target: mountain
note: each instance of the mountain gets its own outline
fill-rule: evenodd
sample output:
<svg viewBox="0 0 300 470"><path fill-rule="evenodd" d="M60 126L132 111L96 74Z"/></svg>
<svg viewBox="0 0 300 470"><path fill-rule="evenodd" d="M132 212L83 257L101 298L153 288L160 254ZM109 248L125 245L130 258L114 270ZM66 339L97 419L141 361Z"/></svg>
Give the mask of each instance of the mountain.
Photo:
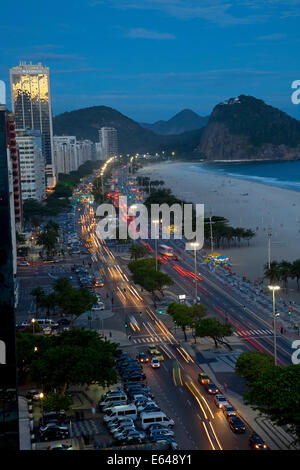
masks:
<svg viewBox="0 0 300 470"><path fill-rule="evenodd" d="M181 134L187 131L190 131L202 128L206 125L208 121L208 117L202 117L193 111L188 109L185 109L180 112L167 121L160 120L152 124L141 123L141 126L150 130L157 134L169 135L176 134Z"/></svg>
<svg viewBox="0 0 300 470"><path fill-rule="evenodd" d="M191 153L200 141L201 130L187 132L180 135L157 135L150 130L143 127L138 123L112 108L104 106L96 106L63 113L54 117L53 121L54 135L74 135L79 139L88 139L95 142L99 140L98 133L98 129L104 126L114 127L118 131L119 153L136 153L157 152L164 151L168 152L175 151L176 155L180 152L182 154Z"/></svg>
<svg viewBox="0 0 300 470"><path fill-rule="evenodd" d="M262 101L251 96L241 95L237 98L231 98L225 102L217 105L211 114L208 123L203 132L199 143L193 152L209 160L237 160L266 159L273 160L277 159L284 160L296 159L300 158L300 122L278 109L268 105Z"/></svg>

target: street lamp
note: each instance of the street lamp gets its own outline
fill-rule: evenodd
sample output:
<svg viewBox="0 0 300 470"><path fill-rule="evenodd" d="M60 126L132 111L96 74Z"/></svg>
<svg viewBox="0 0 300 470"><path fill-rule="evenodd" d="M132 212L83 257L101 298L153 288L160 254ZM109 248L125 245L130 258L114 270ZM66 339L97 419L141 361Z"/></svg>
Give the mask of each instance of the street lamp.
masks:
<svg viewBox="0 0 300 470"><path fill-rule="evenodd" d="M43 402L44 394L42 391L40 394L39 392L39 397L41 401L41 405L42 419L42 424L44 424L43 409Z"/></svg>
<svg viewBox="0 0 300 470"><path fill-rule="evenodd" d="M211 210L209 214L210 226L210 231L211 247L211 253L213 253L214 246L213 245L213 239L212 224L212 212Z"/></svg>
<svg viewBox="0 0 300 470"><path fill-rule="evenodd" d="M280 290L280 286L276 285L269 285L268 288L272 291L273 301L273 325L274 343L274 364L277 365L277 355L276 336L276 317L275 298L275 292L279 290Z"/></svg>
<svg viewBox="0 0 300 470"><path fill-rule="evenodd" d="M155 268L157 272L157 266L158 268L157 263L157 225L159 224L159 220L153 220L153 222L155 226Z"/></svg>
<svg viewBox="0 0 300 470"><path fill-rule="evenodd" d="M197 301L197 258L196 254L197 252L197 248L199 245L199 243L195 242L191 243L192 244L190 245L194 247L194 271L195 289L195 304Z"/></svg>
<svg viewBox="0 0 300 470"><path fill-rule="evenodd" d="M35 333L35 329L34 326L36 321L33 317L31 320L31 321L33 328L33 335Z"/></svg>

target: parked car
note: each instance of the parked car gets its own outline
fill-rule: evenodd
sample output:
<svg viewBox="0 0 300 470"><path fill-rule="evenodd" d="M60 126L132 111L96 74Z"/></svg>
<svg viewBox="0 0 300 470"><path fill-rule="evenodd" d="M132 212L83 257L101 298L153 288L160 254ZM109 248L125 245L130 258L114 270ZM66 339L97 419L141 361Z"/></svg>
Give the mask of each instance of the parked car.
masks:
<svg viewBox="0 0 300 470"><path fill-rule="evenodd" d="M152 355L159 354L159 350L158 352L157 347L152 345L153 346L149 346L148 349L149 353Z"/></svg>
<svg viewBox="0 0 300 470"><path fill-rule="evenodd" d="M216 394L214 398L214 402L218 408L222 408L225 405L229 405L226 398L222 395L220 394Z"/></svg>
<svg viewBox="0 0 300 470"><path fill-rule="evenodd" d="M219 390L216 385L212 382L209 382L205 384L205 387L208 393L211 394L215 394L219 393Z"/></svg>
<svg viewBox="0 0 300 470"><path fill-rule="evenodd" d="M69 437L69 430L68 426L64 425L59 425L55 423L50 423L45 426L41 426L39 430L40 438L45 441L63 439Z"/></svg>
<svg viewBox="0 0 300 470"><path fill-rule="evenodd" d="M224 404L226 405L223 405L222 410L224 415L227 419L232 416L236 416L236 412L232 406L228 404Z"/></svg>
<svg viewBox="0 0 300 470"><path fill-rule="evenodd" d="M246 427L245 425L239 417L235 416L231 416L229 419L229 425L233 432L238 433L243 433L246 431Z"/></svg>
<svg viewBox="0 0 300 470"><path fill-rule="evenodd" d="M249 439L249 443L250 447L254 450L268 450L268 446L267 445L261 437L257 434L253 432L250 436Z"/></svg>

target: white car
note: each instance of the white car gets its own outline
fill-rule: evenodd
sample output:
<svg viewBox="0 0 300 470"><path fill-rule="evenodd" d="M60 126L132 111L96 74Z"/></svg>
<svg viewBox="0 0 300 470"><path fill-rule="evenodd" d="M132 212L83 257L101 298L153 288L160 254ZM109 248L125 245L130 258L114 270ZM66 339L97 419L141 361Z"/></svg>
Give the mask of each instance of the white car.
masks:
<svg viewBox="0 0 300 470"><path fill-rule="evenodd" d="M225 405L229 405L228 401L227 400L224 396L220 394L216 394L214 398L214 401L216 405L218 408L222 408Z"/></svg>
<svg viewBox="0 0 300 470"><path fill-rule="evenodd" d="M151 364L152 368L159 368L160 366L160 362L158 358L157 357L153 357L151 360Z"/></svg>
<svg viewBox="0 0 300 470"><path fill-rule="evenodd" d="M101 302L97 302L97 304L96 304L92 307L92 311L95 311L100 310L100 311L105 309L104 303L100 301Z"/></svg>

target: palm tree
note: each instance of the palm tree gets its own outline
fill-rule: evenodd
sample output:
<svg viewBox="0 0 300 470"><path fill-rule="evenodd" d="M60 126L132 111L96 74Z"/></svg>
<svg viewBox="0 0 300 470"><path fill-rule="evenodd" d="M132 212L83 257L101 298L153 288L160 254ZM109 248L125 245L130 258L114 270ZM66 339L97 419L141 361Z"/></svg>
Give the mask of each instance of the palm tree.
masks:
<svg viewBox="0 0 300 470"><path fill-rule="evenodd" d="M39 307L42 307L44 298L45 298L45 293L43 289L39 286L32 290L30 294L35 297L36 309L36 315L37 317L37 312Z"/></svg>
<svg viewBox="0 0 300 470"><path fill-rule="evenodd" d="M300 271L300 259L298 259L294 261L291 266L291 277L297 279L297 288L299 291L299 287Z"/></svg>
<svg viewBox="0 0 300 470"><path fill-rule="evenodd" d="M270 264L270 269L267 263L264 267L264 277L268 279L271 285L272 284L280 281L281 277L279 263L276 261L272 261Z"/></svg>
<svg viewBox="0 0 300 470"><path fill-rule="evenodd" d="M291 263L285 260L282 260L279 264L279 268L280 278L284 283L285 289L287 289L288 279L291 275Z"/></svg>

